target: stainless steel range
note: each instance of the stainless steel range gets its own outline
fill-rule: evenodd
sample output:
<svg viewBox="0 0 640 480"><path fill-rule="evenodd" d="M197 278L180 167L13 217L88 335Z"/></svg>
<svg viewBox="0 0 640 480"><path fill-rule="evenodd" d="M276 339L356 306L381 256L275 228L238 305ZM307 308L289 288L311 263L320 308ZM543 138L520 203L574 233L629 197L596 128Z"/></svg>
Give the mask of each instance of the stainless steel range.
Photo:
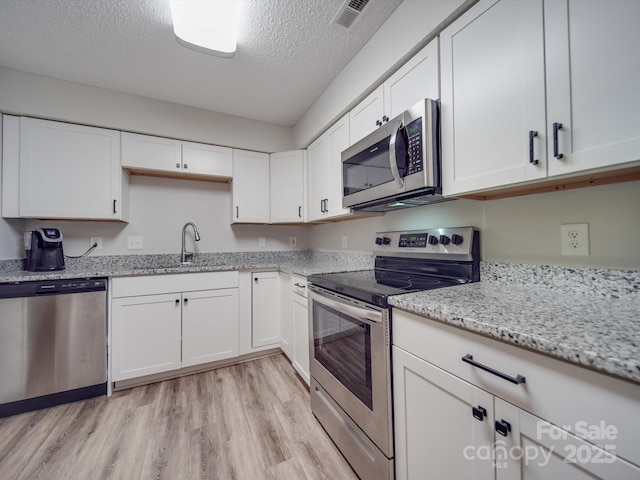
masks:
<svg viewBox="0 0 640 480"><path fill-rule="evenodd" d="M374 241L375 269L309 277L311 364L311 406L314 414L360 478L369 480L394 479L394 455L392 413L391 345L392 321L388 298L392 295L452 286L479 280L479 231L473 227L460 227L377 233Z"/></svg>

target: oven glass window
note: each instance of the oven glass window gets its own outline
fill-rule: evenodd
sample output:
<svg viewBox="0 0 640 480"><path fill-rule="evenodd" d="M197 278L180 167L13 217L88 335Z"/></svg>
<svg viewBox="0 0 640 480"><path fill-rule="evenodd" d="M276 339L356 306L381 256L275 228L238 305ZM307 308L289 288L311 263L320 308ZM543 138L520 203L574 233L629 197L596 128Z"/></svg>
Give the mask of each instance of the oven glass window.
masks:
<svg viewBox="0 0 640 480"><path fill-rule="evenodd" d="M313 318L314 358L365 405L372 410L371 345L370 326L356 319L317 302L313 302Z"/></svg>

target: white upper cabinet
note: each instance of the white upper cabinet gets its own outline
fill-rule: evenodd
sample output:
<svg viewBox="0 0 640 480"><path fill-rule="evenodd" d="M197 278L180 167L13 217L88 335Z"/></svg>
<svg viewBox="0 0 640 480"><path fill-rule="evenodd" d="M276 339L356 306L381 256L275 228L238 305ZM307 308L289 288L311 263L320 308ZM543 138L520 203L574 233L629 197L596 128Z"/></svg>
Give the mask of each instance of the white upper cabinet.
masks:
<svg viewBox="0 0 640 480"><path fill-rule="evenodd" d="M443 173L444 195L456 195L537 181L558 175L566 175L640 160L640 90L636 86L640 73L640 58L635 51L640 39L637 20L640 16L640 2L628 1L587 2L579 0L489 0L479 2L441 33Z"/></svg>
<svg viewBox="0 0 640 480"><path fill-rule="evenodd" d="M308 167L307 189L308 195L308 221L328 220L353 214L350 209L342 207L342 171L341 152L349 146L349 114L346 114L308 147L307 153Z"/></svg>
<svg viewBox="0 0 640 480"><path fill-rule="evenodd" d="M440 99L439 70L439 45L437 37L427 45L399 69L383 84L384 90L384 112L391 119L398 115L424 98Z"/></svg>
<svg viewBox="0 0 640 480"><path fill-rule="evenodd" d="M438 39L434 39L399 69L387 80L350 111L350 145L355 143L394 117L424 98L438 99L440 95L439 86L439 72Z"/></svg>
<svg viewBox="0 0 640 480"><path fill-rule="evenodd" d="M184 172L197 175L204 175L212 177L219 177L220 180L225 182L229 181L233 174L232 157L232 149L227 147L189 142L182 142L182 168Z"/></svg>
<svg viewBox="0 0 640 480"><path fill-rule="evenodd" d="M232 223L270 223L269 172L269 154L242 150L234 149L233 154L232 208Z"/></svg>
<svg viewBox="0 0 640 480"><path fill-rule="evenodd" d="M304 168L305 150L295 150L293 151L274 153L270 155L270 174L269 178L270 192L271 223L297 223L304 222L305 212L304 189L305 181Z"/></svg>
<svg viewBox="0 0 640 480"><path fill-rule="evenodd" d="M441 33L442 96L441 100L443 153L443 189L445 195L449 195L546 177L543 10L542 1L520 0L491 0L478 3Z"/></svg>
<svg viewBox="0 0 640 480"><path fill-rule="evenodd" d="M547 81L547 113L548 175L563 174L640 160L640 89L638 85L640 77L640 56L637 51L640 44L640 2L624 0L598 1L568 0L559 1L545 1L545 34ZM554 130L557 130L557 151L554 151ZM554 128L554 124L561 124L562 128Z"/></svg>
<svg viewBox="0 0 640 480"><path fill-rule="evenodd" d="M126 132L122 132L122 167L135 169L170 172L178 172L182 171L181 141L173 139L137 134Z"/></svg>
<svg viewBox="0 0 640 480"><path fill-rule="evenodd" d="M232 176L232 148L176 140L168 138L122 132L122 166L135 173L156 174L162 176L170 176L178 178L197 178L205 180L228 182Z"/></svg>
<svg viewBox="0 0 640 480"><path fill-rule="evenodd" d="M326 136L323 135L307 147L307 169L308 173L307 182L307 221L313 221L322 219L324 215L324 199L327 198L328 184L328 142Z"/></svg>
<svg viewBox="0 0 640 480"><path fill-rule="evenodd" d="M389 119L384 113L384 87L381 85L349 112L350 132L350 144L353 144L375 130Z"/></svg>
<svg viewBox="0 0 640 480"><path fill-rule="evenodd" d="M3 217L67 219L115 220L128 220L128 175L122 172L120 161L120 132L112 130L24 117L5 116L3 122Z"/></svg>

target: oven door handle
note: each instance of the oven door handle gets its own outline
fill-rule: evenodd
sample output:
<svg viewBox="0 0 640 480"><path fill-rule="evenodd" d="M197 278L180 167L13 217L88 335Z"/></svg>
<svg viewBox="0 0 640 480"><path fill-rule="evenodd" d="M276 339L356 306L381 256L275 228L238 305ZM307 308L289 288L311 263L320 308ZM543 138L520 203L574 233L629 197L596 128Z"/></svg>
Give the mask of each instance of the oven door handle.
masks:
<svg viewBox="0 0 640 480"><path fill-rule="evenodd" d="M368 323L372 322L376 324L383 322L383 316L382 312L334 300L327 295L309 286L309 293L312 299L337 311L343 313L363 322Z"/></svg>

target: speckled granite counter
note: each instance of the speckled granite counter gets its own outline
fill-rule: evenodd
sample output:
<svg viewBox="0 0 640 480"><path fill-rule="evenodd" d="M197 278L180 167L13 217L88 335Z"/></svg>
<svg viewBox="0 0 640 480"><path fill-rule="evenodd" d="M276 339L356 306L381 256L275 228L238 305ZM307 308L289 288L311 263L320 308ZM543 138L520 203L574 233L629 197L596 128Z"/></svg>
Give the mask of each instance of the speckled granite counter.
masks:
<svg viewBox="0 0 640 480"><path fill-rule="evenodd" d="M482 263L481 282L390 297L392 306L561 359L640 383L640 271L630 271L505 264Z"/></svg>
<svg viewBox="0 0 640 480"><path fill-rule="evenodd" d="M114 277L235 270L275 270L307 276L314 274L368 269L373 267L373 257L369 253L319 251L311 252L281 252L233 252L198 254L194 258L193 263L187 266L180 265L179 255L134 255L100 256L66 260L66 268L62 271L41 273L25 271L21 260L12 260L0 261L0 283L24 281L95 277Z"/></svg>

